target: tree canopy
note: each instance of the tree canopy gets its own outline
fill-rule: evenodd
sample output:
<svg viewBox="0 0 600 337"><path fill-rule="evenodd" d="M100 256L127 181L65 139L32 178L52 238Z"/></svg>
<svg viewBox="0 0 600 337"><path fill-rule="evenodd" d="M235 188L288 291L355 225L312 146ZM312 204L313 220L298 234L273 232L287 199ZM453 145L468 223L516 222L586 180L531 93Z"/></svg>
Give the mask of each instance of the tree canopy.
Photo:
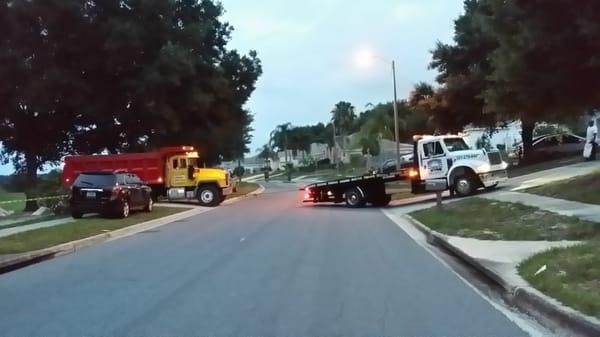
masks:
<svg viewBox="0 0 600 337"><path fill-rule="evenodd" d="M0 0L0 77L4 79L0 85L0 136L5 160L12 159L17 168L26 171L34 188L36 173L42 164L58 162L65 154L80 153L135 151L167 145L184 144L197 145L205 161L211 163L220 159L240 157L248 148L253 117L244 107L262 71L260 61L253 50L246 55L226 48L233 28L221 20L223 6L211 0L180 0L176 1L144 0L95 1L91 0Z"/></svg>
<svg viewBox="0 0 600 337"><path fill-rule="evenodd" d="M464 0L464 12L455 21L454 41L450 44L438 43L432 53L432 61L430 67L438 71L437 81L440 86L427 96L417 94L429 87L416 86L411 106L431 115L435 126L446 131L456 131L469 124L494 128L500 121L522 120L524 150L527 158L530 153L532 133L536 122L560 122L567 121L600 106L600 94L596 89L600 83L600 2L592 0L581 0L575 6L572 2L561 0L537 1L521 0L510 1L498 0Z"/></svg>

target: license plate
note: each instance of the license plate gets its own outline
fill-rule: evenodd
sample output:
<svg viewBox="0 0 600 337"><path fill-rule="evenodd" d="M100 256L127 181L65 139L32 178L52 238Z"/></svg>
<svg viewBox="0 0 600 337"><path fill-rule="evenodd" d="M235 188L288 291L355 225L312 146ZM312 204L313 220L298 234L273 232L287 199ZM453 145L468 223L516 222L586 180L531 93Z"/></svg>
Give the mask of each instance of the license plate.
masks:
<svg viewBox="0 0 600 337"><path fill-rule="evenodd" d="M96 196L96 192L89 191L87 192L86 193L86 197L89 198L95 198Z"/></svg>

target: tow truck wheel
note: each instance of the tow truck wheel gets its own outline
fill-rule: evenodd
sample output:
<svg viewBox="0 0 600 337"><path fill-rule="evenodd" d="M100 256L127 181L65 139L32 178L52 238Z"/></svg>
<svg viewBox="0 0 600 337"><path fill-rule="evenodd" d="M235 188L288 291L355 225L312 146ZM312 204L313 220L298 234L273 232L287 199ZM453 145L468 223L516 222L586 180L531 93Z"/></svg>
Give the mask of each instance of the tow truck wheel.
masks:
<svg viewBox="0 0 600 337"><path fill-rule="evenodd" d="M220 199L219 192L215 186L209 185L205 185L203 186L199 186L197 192L197 198L199 202L202 206L211 207L215 207L220 203Z"/></svg>
<svg viewBox="0 0 600 337"><path fill-rule="evenodd" d="M356 208L362 207L365 205L366 201L359 190L356 188L351 188L345 192L345 199L346 203L349 207Z"/></svg>
<svg viewBox="0 0 600 337"><path fill-rule="evenodd" d="M474 183L472 178L468 176L460 176L455 179L454 186L454 190L456 194L460 197L464 197L472 194L474 190Z"/></svg>

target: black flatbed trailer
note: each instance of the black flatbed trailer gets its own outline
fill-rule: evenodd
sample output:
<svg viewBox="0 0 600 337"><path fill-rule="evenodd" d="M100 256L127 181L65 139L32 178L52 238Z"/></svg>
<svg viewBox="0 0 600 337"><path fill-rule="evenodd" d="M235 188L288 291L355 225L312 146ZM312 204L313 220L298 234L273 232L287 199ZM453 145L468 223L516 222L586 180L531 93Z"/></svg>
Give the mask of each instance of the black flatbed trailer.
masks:
<svg viewBox="0 0 600 337"><path fill-rule="evenodd" d="M353 207L364 207L366 203L370 203L374 206L386 206L391 200L391 195L386 194L385 183L396 181L409 180L411 169L406 168L389 174L374 174L350 177L322 182L315 183L307 185L303 188L305 195L303 202L315 203L326 202L340 203L345 201L348 206Z"/></svg>

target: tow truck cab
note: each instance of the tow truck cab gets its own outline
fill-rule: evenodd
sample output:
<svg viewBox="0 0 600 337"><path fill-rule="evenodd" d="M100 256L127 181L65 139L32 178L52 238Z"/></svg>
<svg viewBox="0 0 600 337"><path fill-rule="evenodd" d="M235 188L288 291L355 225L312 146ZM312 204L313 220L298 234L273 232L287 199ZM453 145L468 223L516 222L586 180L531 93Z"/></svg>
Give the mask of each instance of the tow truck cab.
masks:
<svg viewBox="0 0 600 337"><path fill-rule="evenodd" d="M446 135L442 136L413 136L414 142L413 161L411 179L411 188L413 193L423 193L429 191L443 190L448 189L453 193L463 196L468 195L478 188L490 188L507 179L506 169L508 165L502 160L500 153L496 150L487 151L483 149L471 149L459 135Z"/></svg>

